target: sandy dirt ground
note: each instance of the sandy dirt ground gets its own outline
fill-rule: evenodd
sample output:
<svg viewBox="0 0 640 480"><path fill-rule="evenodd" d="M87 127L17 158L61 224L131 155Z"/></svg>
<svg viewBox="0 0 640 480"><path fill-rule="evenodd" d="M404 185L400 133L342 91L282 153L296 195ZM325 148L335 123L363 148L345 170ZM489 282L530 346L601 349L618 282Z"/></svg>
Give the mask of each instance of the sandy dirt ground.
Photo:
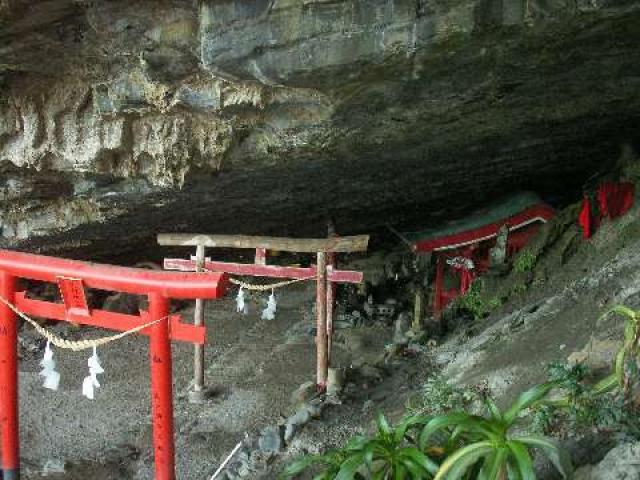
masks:
<svg viewBox="0 0 640 480"><path fill-rule="evenodd" d="M185 344L173 344L177 479L185 480L209 478L220 462L246 434L252 434L292 413L291 394L301 383L315 379L314 319L312 309L315 293L313 284L291 286L279 291L278 313L274 321L259 319L267 295L256 295L250 299L251 311L246 317L235 313L234 290L224 299L206 303L206 322L209 343L206 350L207 379L215 393L205 405L192 405L185 400L192 376L192 346ZM43 471L55 472L56 466L65 465L65 474L48 474L51 479L153 479L153 453L151 448L150 395L148 341L145 337L131 336L97 350L106 373L101 378L102 386L92 402L81 395L82 379L88 374L86 364L88 354L55 349L55 359L62 377L60 389L56 392L43 389L39 375L41 353L26 355L20 366L20 394L23 471L26 479L41 478ZM337 334L332 361L334 365L349 367L354 350L378 355L390 339L391 329L370 327ZM85 339L106 335L105 331L90 329L72 332L68 326L49 324L57 332L67 332ZM190 305L181 312L184 320L191 321L194 306Z"/></svg>

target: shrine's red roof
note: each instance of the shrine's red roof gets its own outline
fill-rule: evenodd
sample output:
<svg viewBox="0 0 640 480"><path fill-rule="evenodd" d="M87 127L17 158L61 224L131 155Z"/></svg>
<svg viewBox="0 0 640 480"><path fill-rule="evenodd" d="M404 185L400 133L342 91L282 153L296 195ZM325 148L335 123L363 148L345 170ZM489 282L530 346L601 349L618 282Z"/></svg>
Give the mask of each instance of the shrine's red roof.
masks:
<svg viewBox="0 0 640 480"><path fill-rule="evenodd" d="M412 233L405 235L413 245L413 251L420 252L439 251L453 249L494 238L503 225L508 225L510 231L517 230L534 223L547 223L555 214L555 210L535 195L530 193L523 193L506 199L499 203L475 213L466 218L454 221L440 229Z"/></svg>

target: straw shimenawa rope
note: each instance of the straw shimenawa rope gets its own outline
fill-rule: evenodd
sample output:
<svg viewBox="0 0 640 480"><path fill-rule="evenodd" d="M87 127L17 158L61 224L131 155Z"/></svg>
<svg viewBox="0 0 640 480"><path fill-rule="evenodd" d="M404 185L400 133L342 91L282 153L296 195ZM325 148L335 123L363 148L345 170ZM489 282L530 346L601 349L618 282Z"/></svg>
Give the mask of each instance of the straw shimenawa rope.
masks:
<svg viewBox="0 0 640 480"><path fill-rule="evenodd" d="M246 283L240 280L234 278L230 278L231 283L239 286L248 290L257 291L267 291L283 287L300 282L309 280L317 278L314 276L310 277L285 281L271 284L258 285Z"/></svg>
<svg viewBox="0 0 640 480"><path fill-rule="evenodd" d="M164 317L139 326L132 329L115 335L103 337L97 339L76 341L67 340L60 337L43 327L37 322L22 312L14 305L0 295L0 302L4 303L9 308L20 317L32 325L37 332L58 348L76 351L85 350L107 344L138 332L169 318L170 316Z"/></svg>
<svg viewBox="0 0 640 480"><path fill-rule="evenodd" d="M56 335L42 326L0 295L0 301L10 308L13 312L33 326L38 333L48 340L55 346L59 348L75 351L79 351L89 349L107 344L138 332L169 318L169 316L164 317L139 326L127 331L114 335L91 340L72 341L64 339ZM238 279L230 278L231 283L251 291L267 291L280 288L300 282L315 279L315 275L311 277L291 280L270 284L257 285L246 283Z"/></svg>

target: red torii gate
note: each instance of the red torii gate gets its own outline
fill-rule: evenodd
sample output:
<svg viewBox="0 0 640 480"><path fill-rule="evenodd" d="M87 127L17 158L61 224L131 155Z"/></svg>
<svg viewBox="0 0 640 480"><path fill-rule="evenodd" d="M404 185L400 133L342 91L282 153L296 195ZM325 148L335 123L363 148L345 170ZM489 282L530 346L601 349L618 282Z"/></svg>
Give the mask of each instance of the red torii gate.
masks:
<svg viewBox="0 0 640 480"><path fill-rule="evenodd" d="M335 270L335 253L356 252L367 251L369 235L340 237L334 236L324 239L304 239L277 237L232 235L182 234L158 234L157 239L161 246L196 246L196 256L189 260L179 259L164 259L164 268L168 270L193 271L211 271L242 275L303 280L315 278L317 283L316 313L317 317L316 341L317 359L317 385L321 390L326 387L335 299L334 288L335 283L362 283L363 273L355 271ZM309 267L295 267L266 265L266 250L271 250L304 253L313 253L317 255L317 265ZM255 249L255 264L245 264L215 261L205 257L205 247L248 249ZM204 384L204 359L202 347L196 345L195 362L194 392L196 397L201 396ZM195 316L195 324L202 324L204 317L203 302L197 301Z"/></svg>
<svg viewBox="0 0 640 480"><path fill-rule="evenodd" d="M105 328L118 331L128 331L160 319L160 321L138 332L150 336L150 347L153 435L156 480L175 480L171 339L202 345L205 341L205 327L180 323L180 315L170 315L170 299L220 298L228 287L226 276L218 273L196 274L155 271L89 263L37 255L0 250L0 297L20 311L27 315ZM4 480L20 480L19 455L17 337L18 324L16 314L6 303L0 301L0 425L2 453L2 471ZM148 296L149 308L138 316L88 308L84 287ZM64 303L57 303L27 298L25 291L16 291L18 278L58 283Z"/></svg>

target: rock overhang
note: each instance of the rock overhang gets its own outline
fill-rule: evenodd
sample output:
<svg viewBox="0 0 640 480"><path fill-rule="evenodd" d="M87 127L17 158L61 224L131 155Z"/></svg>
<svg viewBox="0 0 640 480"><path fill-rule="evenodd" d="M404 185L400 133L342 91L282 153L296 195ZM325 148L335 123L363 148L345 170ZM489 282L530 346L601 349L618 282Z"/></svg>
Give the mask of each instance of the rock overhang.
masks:
<svg viewBox="0 0 640 480"><path fill-rule="evenodd" d="M586 178L616 162L621 145L638 142L638 107L640 18L634 3L497 2L380 0L306 1L217 2L52 2L28 8L20 1L0 29L9 56L22 62L4 61L5 84L0 105L0 159L38 170L145 179L165 191L157 194L197 206L196 210L245 208L244 221L259 214L262 205L269 205L273 218L287 218L296 202L302 209L315 209L314 219L340 211L355 229L397 219L423 215L431 221L457 214L487 198L523 188L547 191L578 190ZM39 33L39 44L23 26L30 16ZM75 25L82 36L56 34ZM64 52L46 61L41 52ZM221 228L244 228L227 219ZM140 205L152 200L138 191ZM208 199L222 199L216 208ZM48 7L58 13L43 16ZM370 220L353 220L361 214Z"/></svg>

